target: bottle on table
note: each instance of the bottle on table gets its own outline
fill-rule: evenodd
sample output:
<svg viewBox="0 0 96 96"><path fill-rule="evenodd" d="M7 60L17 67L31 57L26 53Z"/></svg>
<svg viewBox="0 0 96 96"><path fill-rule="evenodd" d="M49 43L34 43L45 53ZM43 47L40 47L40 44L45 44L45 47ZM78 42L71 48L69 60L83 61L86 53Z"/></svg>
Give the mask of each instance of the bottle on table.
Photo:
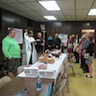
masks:
<svg viewBox="0 0 96 96"><path fill-rule="evenodd" d="M39 91L41 91L41 83L40 76L37 76L36 86L36 90Z"/></svg>

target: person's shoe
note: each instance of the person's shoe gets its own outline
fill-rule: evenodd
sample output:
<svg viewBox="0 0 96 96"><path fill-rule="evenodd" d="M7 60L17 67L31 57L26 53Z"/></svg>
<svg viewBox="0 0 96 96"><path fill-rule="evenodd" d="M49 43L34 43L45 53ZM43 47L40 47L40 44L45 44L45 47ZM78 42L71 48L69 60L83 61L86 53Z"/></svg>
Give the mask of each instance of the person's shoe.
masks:
<svg viewBox="0 0 96 96"><path fill-rule="evenodd" d="M93 78L93 76L90 76L86 75L87 78Z"/></svg>
<svg viewBox="0 0 96 96"><path fill-rule="evenodd" d="M81 65L80 68L82 68Z"/></svg>
<svg viewBox="0 0 96 96"><path fill-rule="evenodd" d="M89 73L89 71L85 70L83 70L83 73Z"/></svg>

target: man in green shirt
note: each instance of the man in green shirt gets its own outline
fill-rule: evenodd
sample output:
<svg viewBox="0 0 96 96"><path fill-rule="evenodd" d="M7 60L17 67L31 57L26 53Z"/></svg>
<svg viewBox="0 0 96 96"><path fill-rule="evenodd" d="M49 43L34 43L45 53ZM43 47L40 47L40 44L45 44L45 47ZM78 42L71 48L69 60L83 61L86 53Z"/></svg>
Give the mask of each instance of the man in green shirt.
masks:
<svg viewBox="0 0 96 96"><path fill-rule="evenodd" d="M21 56L20 51L20 47L18 43L17 42L14 37L15 37L16 33L16 30L14 29L10 29L9 31L8 29L8 34L2 41L2 50L5 57L6 59L7 57L8 70L8 74L11 79L15 78L14 77L17 73L17 69L20 64L20 61L19 60Z"/></svg>

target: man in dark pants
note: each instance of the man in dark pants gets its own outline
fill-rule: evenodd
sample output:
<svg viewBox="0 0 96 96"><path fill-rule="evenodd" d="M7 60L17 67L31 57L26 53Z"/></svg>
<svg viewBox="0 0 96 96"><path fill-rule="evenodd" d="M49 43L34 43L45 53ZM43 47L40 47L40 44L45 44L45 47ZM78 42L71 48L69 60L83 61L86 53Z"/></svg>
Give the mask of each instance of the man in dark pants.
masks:
<svg viewBox="0 0 96 96"><path fill-rule="evenodd" d="M76 37L74 40L74 50L73 51L76 61L75 63L79 63L79 55L78 50L79 42L79 38L77 34Z"/></svg>
<svg viewBox="0 0 96 96"><path fill-rule="evenodd" d="M43 40L42 35L43 34L39 32L38 34L37 32L36 44L35 44L38 55L38 59L39 57L42 53L44 50L45 44L45 40Z"/></svg>
<svg viewBox="0 0 96 96"><path fill-rule="evenodd" d="M19 60L21 56L20 51L20 47L16 40L14 38L16 34L16 33L15 29L10 29L8 30L8 34L2 41L2 50L4 55L7 59L8 69L8 74L11 79L13 79L16 74L17 76L17 69L19 65L20 67L20 60Z"/></svg>
<svg viewBox="0 0 96 96"><path fill-rule="evenodd" d="M75 63L79 63L79 53L75 51L74 50L74 54L76 61Z"/></svg>
<svg viewBox="0 0 96 96"><path fill-rule="evenodd" d="M49 36L47 42L47 49L52 50L53 48L53 37L51 36Z"/></svg>
<svg viewBox="0 0 96 96"><path fill-rule="evenodd" d="M59 37L58 36L58 32L57 34L56 32L55 37L53 41L54 49L60 49L61 47L61 41Z"/></svg>

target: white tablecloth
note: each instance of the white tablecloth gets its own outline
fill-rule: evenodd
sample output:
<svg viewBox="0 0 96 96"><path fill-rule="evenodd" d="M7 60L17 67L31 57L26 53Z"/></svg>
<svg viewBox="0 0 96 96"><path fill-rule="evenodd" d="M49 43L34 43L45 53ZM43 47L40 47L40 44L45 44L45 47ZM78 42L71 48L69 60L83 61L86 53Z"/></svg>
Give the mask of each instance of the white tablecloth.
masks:
<svg viewBox="0 0 96 96"><path fill-rule="evenodd" d="M47 76L39 76L42 78L55 79L56 80L59 74L62 70L64 70L63 62L64 62L67 56L68 55L63 53L58 57L60 58L55 58L55 62L52 64L47 63L47 69L45 70L54 70L55 71L54 75L50 76L50 77L46 75ZM37 76L27 76L24 72L24 71L17 76L19 77L29 77L33 78ZM41 62L37 61L39 62L37 62L31 66L29 67L38 67L39 64L40 66Z"/></svg>

